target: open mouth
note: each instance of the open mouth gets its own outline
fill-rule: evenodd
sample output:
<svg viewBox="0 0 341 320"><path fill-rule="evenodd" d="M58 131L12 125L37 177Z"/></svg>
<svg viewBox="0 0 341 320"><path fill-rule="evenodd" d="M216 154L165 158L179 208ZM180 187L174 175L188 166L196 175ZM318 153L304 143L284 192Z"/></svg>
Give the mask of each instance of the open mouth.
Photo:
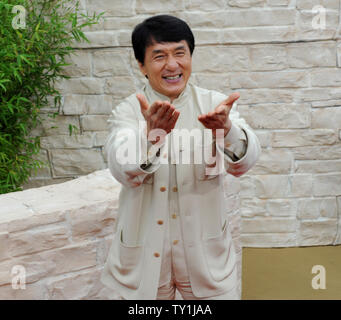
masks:
<svg viewBox="0 0 341 320"><path fill-rule="evenodd" d="M174 83L179 81L181 79L182 75L183 74L177 74L179 75L165 76L161 77L168 82L170 83Z"/></svg>

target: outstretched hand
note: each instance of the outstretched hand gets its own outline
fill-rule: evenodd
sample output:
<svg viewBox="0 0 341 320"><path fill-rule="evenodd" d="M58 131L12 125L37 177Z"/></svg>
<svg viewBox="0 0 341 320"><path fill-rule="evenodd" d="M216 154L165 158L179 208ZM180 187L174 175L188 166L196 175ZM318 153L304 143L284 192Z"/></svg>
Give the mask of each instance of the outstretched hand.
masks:
<svg viewBox="0 0 341 320"><path fill-rule="evenodd" d="M145 119L147 123L147 138L150 132L155 129L160 129L164 130L168 134L174 128L177 120L180 114L170 102L166 101L155 101L150 107L147 100L143 94L137 94L136 96L140 104L141 112ZM157 140L151 141L153 144L157 142L161 138L157 137Z"/></svg>
<svg viewBox="0 0 341 320"><path fill-rule="evenodd" d="M212 133L215 138L216 136L216 129L224 129L224 137L227 135L232 125L232 123L229 117L229 114L234 102L238 99L241 95L237 92L231 94L228 98L223 101L212 111L206 114L202 114L198 116L198 120L208 129L212 129Z"/></svg>

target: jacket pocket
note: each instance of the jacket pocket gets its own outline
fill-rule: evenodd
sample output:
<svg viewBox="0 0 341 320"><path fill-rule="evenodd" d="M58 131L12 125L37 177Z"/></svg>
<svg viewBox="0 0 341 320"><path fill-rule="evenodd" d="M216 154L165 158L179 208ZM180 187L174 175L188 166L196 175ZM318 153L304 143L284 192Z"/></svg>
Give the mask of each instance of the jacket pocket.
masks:
<svg viewBox="0 0 341 320"><path fill-rule="evenodd" d="M216 281L220 282L229 277L232 273L236 265L236 256L232 238L229 227L229 225L226 219L220 234L214 237L209 238L203 241L203 245L208 269L212 278Z"/></svg>
<svg viewBox="0 0 341 320"><path fill-rule="evenodd" d="M143 254L144 250L142 245L134 246L129 246L122 241L122 229L119 230L118 237L114 238L109 254L110 264L110 268L115 279L123 285L132 289L136 289L139 287L142 277L143 259L144 255Z"/></svg>

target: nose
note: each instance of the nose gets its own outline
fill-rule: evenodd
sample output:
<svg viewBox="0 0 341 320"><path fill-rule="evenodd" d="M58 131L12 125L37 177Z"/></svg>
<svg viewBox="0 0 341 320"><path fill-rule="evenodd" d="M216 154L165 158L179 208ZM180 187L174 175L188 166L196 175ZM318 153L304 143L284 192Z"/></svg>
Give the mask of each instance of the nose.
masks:
<svg viewBox="0 0 341 320"><path fill-rule="evenodd" d="M166 69L171 70L176 70L178 68L178 64L176 59L171 55L169 55L166 61Z"/></svg>

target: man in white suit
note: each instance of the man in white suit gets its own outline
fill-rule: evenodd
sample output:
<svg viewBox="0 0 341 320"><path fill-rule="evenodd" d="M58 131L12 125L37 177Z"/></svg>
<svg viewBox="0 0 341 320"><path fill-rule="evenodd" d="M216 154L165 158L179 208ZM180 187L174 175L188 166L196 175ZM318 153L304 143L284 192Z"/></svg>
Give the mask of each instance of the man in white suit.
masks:
<svg viewBox="0 0 341 320"><path fill-rule="evenodd" d="M235 102L240 96L236 92L228 97L216 91L200 88L190 83L194 37L188 25L180 19L167 15L159 15L147 19L135 27L132 36L134 52L142 74L148 79L148 84L136 93L127 98L113 110L110 119L110 132L105 145L109 168L112 174L122 185L119 201L119 210L115 234L101 278L103 283L121 294L124 299L174 299L176 288L184 299L239 299L235 252L230 230L230 222L225 213L223 187L224 176L229 173L237 177L248 171L256 162L260 154L260 146L256 136L235 109Z"/></svg>

